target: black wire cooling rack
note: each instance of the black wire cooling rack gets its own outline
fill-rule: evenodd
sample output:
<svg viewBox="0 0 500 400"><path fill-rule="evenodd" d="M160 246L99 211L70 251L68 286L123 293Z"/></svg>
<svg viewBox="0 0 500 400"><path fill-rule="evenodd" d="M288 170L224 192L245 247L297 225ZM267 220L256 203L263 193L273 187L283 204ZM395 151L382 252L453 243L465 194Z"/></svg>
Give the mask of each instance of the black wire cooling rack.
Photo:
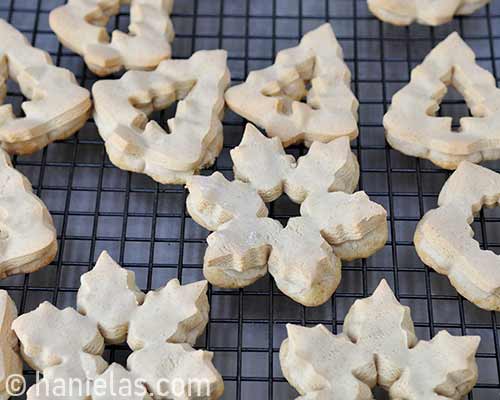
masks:
<svg viewBox="0 0 500 400"><path fill-rule="evenodd" d="M278 354L287 322L312 325L322 323L336 332L341 331L344 316L354 300L370 294L382 278L386 278L403 304L410 305L419 338L428 339L444 328L455 334L474 334L483 337L478 353L479 381L468 399L500 399L499 323L497 314L480 310L459 296L447 280L424 266L415 253L412 238L416 224L426 211L436 206L438 193L449 174L427 162L404 156L386 145L381 122L393 93L408 81L411 68L422 60L431 48L453 30L457 30L475 50L480 64L500 78L500 1L495 1L475 14L436 28L414 25L405 29L384 24L370 15L364 0L176 0L173 18L176 34L173 49L174 58L185 58L198 49L223 48L229 51L229 64L234 82L242 81L249 71L272 64L276 51L296 44L302 34L326 21L330 21L340 41L353 76L352 86L360 102L360 138L352 144L361 165L360 189L387 208L390 237L386 247L370 259L344 265L341 284L331 301L319 308L304 308L278 292L269 276L243 290L210 289L211 314L206 333L198 345L215 352L215 364L224 377L226 388L224 399L289 399L297 395L281 375ZM124 266L135 271L139 286L145 290L161 286L173 276L187 282L203 278L201 270L207 232L195 224L185 211L186 192L182 187L159 185L143 175L127 173L114 167L107 157L94 123L89 121L79 133L69 140L52 144L32 156L14 158L14 164L31 180L35 191L45 202L53 215L58 231L60 251L54 263L34 274L12 277L0 282L0 287L8 289L22 313L32 310L43 300L48 300L60 307L74 306L80 275L88 270L102 250L106 249ZM86 69L80 57L61 46L48 26L48 12L65 0L0 0L0 15L26 34L33 44L49 51L56 64L70 68L81 84L90 89L97 78ZM474 224L476 237L484 248L500 249L500 212L493 209L482 212ZM232 178L229 150L240 142L244 121L227 111L224 126L225 146L214 168ZM283 222L298 214L298 207L283 197L270 206L271 215ZM456 118L468 113L463 101L451 90L440 111ZM111 19L110 28L126 29L129 21L128 8L124 7L119 15ZM128 354L127 348L116 346L106 351L107 359L124 362ZM23 99L16 86L11 84L7 100L18 110ZM154 116L162 123L174 113L172 109ZM296 147L289 150L296 155L303 153L304 149ZM500 163L487 163L499 171ZM379 390L376 398L387 398Z"/></svg>

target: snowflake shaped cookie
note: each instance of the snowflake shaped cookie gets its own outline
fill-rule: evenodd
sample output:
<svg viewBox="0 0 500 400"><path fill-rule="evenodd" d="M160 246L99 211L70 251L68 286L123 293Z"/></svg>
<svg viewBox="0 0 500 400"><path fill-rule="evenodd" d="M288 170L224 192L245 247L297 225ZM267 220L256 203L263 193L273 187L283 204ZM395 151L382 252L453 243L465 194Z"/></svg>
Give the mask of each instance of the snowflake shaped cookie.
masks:
<svg viewBox="0 0 500 400"><path fill-rule="evenodd" d="M274 65L261 70L251 72L244 83L230 88L225 94L226 102L231 109L251 122L265 129L269 137L278 137L285 147L291 144L304 141L308 145L314 141L325 142L344 136L354 139L358 135L357 118L358 102L350 88L351 74L343 59L343 53L329 22L304 35L298 46L278 52ZM307 91L307 83L311 83L311 90ZM306 97L307 103L300 102Z"/></svg>
<svg viewBox="0 0 500 400"><path fill-rule="evenodd" d="M15 274L34 272L47 265L53 260L57 252L57 236L51 215L42 201L32 193L31 185L25 176L13 168L9 156L0 148L0 279Z"/></svg>
<svg viewBox="0 0 500 400"><path fill-rule="evenodd" d="M397 25L408 25L415 21L422 24L435 26L443 24L452 20L455 15L466 15L471 14L477 10L490 2L490 0L368 0L368 6L371 12L381 20Z"/></svg>
<svg viewBox="0 0 500 400"><path fill-rule="evenodd" d="M480 341L478 336L453 336L442 330L431 341L419 341L416 337L409 307L400 305L387 283L383 279L372 296L355 302L345 318L342 335L334 335L322 325L311 328L287 324L288 338L281 344L280 355L281 368L286 379L301 395L298 399L325 399L369 400L373 398L371 391L377 384L387 390L391 399L438 400L461 398L470 391L477 381L478 370L474 357Z"/></svg>
<svg viewBox="0 0 500 400"><path fill-rule="evenodd" d="M465 160L477 163L483 160L494 160L500 158L500 90L496 86L496 81L494 76L476 63L474 52L461 38L457 33L452 33L429 53L422 64L413 69L410 82L393 96L391 106L384 118L384 126L386 130L386 137L391 146L405 154L428 159L438 166L448 169L456 169L459 163ZM441 101L445 95L450 83L463 95L473 117L463 117L460 121L461 128L458 133L452 130L452 117L435 117Z"/></svg>
<svg viewBox="0 0 500 400"><path fill-rule="evenodd" d="M5 290L0 290L0 399L5 400L9 399L9 394L13 392L16 388L13 387L7 388L9 376L18 375L22 375L22 361L18 354L18 340L11 328L12 322L17 316L17 310L13 301Z"/></svg>
<svg viewBox="0 0 500 400"><path fill-rule="evenodd" d="M204 329L208 320L208 300L206 295L207 283L203 281L181 286L177 280L171 280L166 286L145 295L136 287L134 273L123 269L104 251L99 258L94 269L82 276L77 298L78 312L70 307L61 311L46 301L35 310L19 317L13 322L13 328L20 340L22 355L31 367L43 373L44 378L28 390L28 399L49 399L57 396L55 383L59 380L72 384L83 382L86 391L74 391L68 398L74 399L93 398L117 398L116 383L131 385L135 388L132 399L149 399L148 391L156 399L167 398L176 400L199 399L218 399L223 393L222 378L212 364L212 353L193 349L191 346ZM102 357L105 342L117 344L126 341L134 352L128 357L126 369L116 364L108 366Z"/></svg>
<svg viewBox="0 0 500 400"><path fill-rule="evenodd" d="M187 178L206 166L212 165L222 149L223 137L221 120L224 107L224 92L231 78L227 66L227 53L223 50L196 51L188 60L166 60L160 63L154 71L129 71L117 80L102 80L95 83L92 89L95 105L94 117L100 134L105 142L106 150L112 162L120 168L146 174L162 184L184 184ZM168 120L169 134L154 120L148 122L148 113L164 109L179 99L174 119Z"/></svg>
<svg viewBox="0 0 500 400"><path fill-rule="evenodd" d="M99 76L105 76L124 68L129 69L152 70L164 59L170 58L171 54L170 44L174 38L174 31L170 16L173 6L174 0L132 0L130 8L130 23L129 28L130 34L126 34L118 30L113 31L111 41L106 30L106 24L111 16L118 14L122 5L131 2L123 0L70 0L64 5L51 10L49 17L49 23L51 28L56 34L61 43L83 57L89 69Z"/></svg>
<svg viewBox="0 0 500 400"><path fill-rule="evenodd" d="M438 272L447 276L453 286L457 289L460 294L479 307L489 310L500 311L500 257L491 251L481 249L479 244L474 238L474 233L470 226L476 213L480 211L483 206L490 207L497 207L500 197L500 174L483 167L464 161L459 166L447 181L441 190L438 201L438 208L427 212L417 226L414 238L415 247L418 254L424 263Z"/></svg>
<svg viewBox="0 0 500 400"><path fill-rule="evenodd" d="M82 127L89 117L91 109L90 95L87 90L79 86L72 72L64 68L54 66L49 54L42 50L32 47L22 34L4 20L0 19L0 146L11 154L30 154L44 147L51 142L69 137ZM29 100L21 105L26 117L16 118L10 105L1 105L6 93L6 81L10 78L17 82L22 92Z"/></svg>
<svg viewBox="0 0 500 400"><path fill-rule="evenodd" d="M186 202L188 211L195 221L207 229L215 231L207 237L208 246L204 258L204 275L213 285L229 288L248 286L267 273L268 267L278 286L285 294L304 305L311 306L319 305L330 299L340 280L340 259L350 260L369 256L385 245L388 233L385 208L370 201L364 192L350 194L358 184L359 167L350 147L348 138L343 137L327 143L313 142L308 154L296 160L285 153L280 140L266 137L248 123L240 146L231 150L235 176L241 180L228 181L218 172L209 177L201 176L192 177L186 185L190 192ZM267 218L268 212L264 202L274 200L284 192L295 202L302 203L300 217L290 219L284 229L278 221Z"/></svg>

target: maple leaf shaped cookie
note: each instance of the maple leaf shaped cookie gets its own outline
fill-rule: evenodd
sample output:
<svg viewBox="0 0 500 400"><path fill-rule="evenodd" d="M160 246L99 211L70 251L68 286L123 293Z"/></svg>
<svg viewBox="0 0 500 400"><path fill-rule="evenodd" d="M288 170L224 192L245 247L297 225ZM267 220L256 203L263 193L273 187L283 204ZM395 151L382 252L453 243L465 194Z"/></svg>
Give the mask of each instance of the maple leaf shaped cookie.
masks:
<svg viewBox="0 0 500 400"><path fill-rule="evenodd" d="M228 181L220 172L216 172L209 176L195 176L190 178L186 184L189 194L186 200L186 205L190 215L200 225L209 230L217 230L219 226L238 216L246 216L265 217L268 215L268 211L263 200L248 183L237 181Z"/></svg>
<svg viewBox="0 0 500 400"><path fill-rule="evenodd" d="M276 138L268 138L264 135L252 124L247 124L240 144L229 152L234 165L233 170L236 178L253 186L265 202L273 202L285 192L291 200L299 204L303 202L309 194L317 192L326 192L341 191L352 193L356 188L359 178L359 165L355 156L351 151L349 139L345 136L327 143L313 142L307 154L300 157L296 161L294 157L285 153L282 143Z"/></svg>
<svg viewBox="0 0 500 400"><path fill-rule="evenodd" d="M288 338L281 344L280 361L284 376L301 394L300 399L316 399L369 400L373 398L371 391L377 384L386 389L392 399L439 400L460 398L471 390L477 380L477 367L474 356L481 338L474 336L453 336L442 330L431 341L420 341L416 338L409 308L399 303L384 279L371 296L355 302L346 316L342 334L334 335L322 325L311 328L287 324Z"/></svg>
<svg viewBox="0 0 500 400"><path fill-rule="evenodd" d="M42 303L38 308L17 318L13 324L13 328L20 340L23 357L32 368L43 373L44 378L29 389L27 396L31 400L48 399L61 396L57 394L58 386L56 382L63 381L70 385L84 383L84 389L62 397L74 399L105 399L106 393L112 398L116 397L116 379L124 379L124 383L140 391L134 391L133 400L149 399L148 390L154 399L169 398L177 400L198 399L197 394L202 393L205 399L216 399L221 396L224 388L222 378L212 364L213 353L200 350L194 350L191 346L204 329L208 320L208 299L206 295L207 283L203 281L181 286L177 280L172 280L164 287L144 295L136 286L134 273L121 268L107 253L103 251L93 270L81 276L82 284L77 296L78 312L70 307L61 311L48 302ZM116 364L109 366L102 357L105 343L121 344L126 340L134 351L127 361L128 370ZM167 387L156 387L162 383L168 382ZM176 383L183 382L182 388L176 387ZM195 391L192 387L194 383L198 384Z"/></svg>
<svg viewBox="0 0 500 400"><path fill-rule="evenodd" d="M218 171L210 176L196 176L189 179L187 186L190 192L186 202L188 211L195 221L204 227L215 231L207 237L208 246L204 259L204 275L212 284L226 288L236 288L248 286L266 274L268 267L281 291L296 301L307 306L316 306L322 304L332 296L340 281L340 259L350 260L369 256L386 244L388 233L385 208L369 200L364 191L352 194L334 191L352 189L356 186L359 172L357 161L351 151L348 138L340 138L328 143L314 142L307 156L300 157L297 163L284 153L281 143L275 139L266 138L252 125L248 124L241 145L234 149L231 155L235 162L235 174L249 182L229 181ZM285 228L278 222L267 217L268 211L260 195L269 199L291 188L298 202L304 201L301 208L301 217L289 219ZM252 168L252 155L261 153L259 160ZM266 175L266 171L274 168L274 174Z"/></svg>

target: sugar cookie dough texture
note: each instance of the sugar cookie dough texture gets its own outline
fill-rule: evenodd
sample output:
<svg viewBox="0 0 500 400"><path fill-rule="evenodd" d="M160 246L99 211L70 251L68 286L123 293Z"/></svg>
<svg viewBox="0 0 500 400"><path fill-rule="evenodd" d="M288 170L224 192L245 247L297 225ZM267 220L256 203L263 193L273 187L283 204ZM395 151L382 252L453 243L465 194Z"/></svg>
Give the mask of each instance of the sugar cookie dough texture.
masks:
<svg viewBox="0 0 500 400"><path fill-rule="evenodd" d="M170 0L70 0L65 4L52 10L49 16L49 24L62 44L83 57L90 70L99 76L105 76L123 69L153 70L162 60L170 58L171 54L171 48L170 44L174 38L174 31L170 16L174 1ZM130 11L129 35L118 30L113 31L111 41L106 30L106 25L110 17L119 13L121 5L131 2Z"/></svg>
<svg viewBox="0 0 500 400"><path fill-rule="evenodd" d="M100 80L92 88L95 105L94 117L100 134L105 142L106 150L113 164L122 169L146 174L162 184L183 184L189 176L197 172L204 167L212 165L222 149L223 141L222 125L221 121L224 107L224 92L230 81L230 74L226 64L228 54L223 50L196 51L188 60L165 60L153 71L128 71L120 80ZM154 120L148 121L148 115L154 111L163 110L176 101L179 100L174 118L168 120L168 133Z"/></svg>
<svg viewBox="0 0 500 400"><path fill-rule="evenodd" d="M206 295L207 283L203 281L182 285L175 279L168 282L166 286L145 295L136 287L134 274L115 263L104 251L99 258L94 269L82 276L77 298L78 312L70 307L61 311L46 301L35 310L19 317L13 322L13 328L20 340L23 357L32 368L43 373L44 378L38 383L38 392L45 393L45 387L49 390L48 398L54 395L56 378L70 383L72 378L88 384L89 392L69 397L73 399L90 397L94 400L102 396L103 387L112 394L111 377L114 372L127 381L143 380L147 390L139 385L140 391L134 390L134 399L149 399L147 391L151 392L154 399L167 398L177 400L199 399L219 399L224 389L222 378L212 364L212 353L200 350L194 350L191 346L204 329L208 320L208 299ZM127 370L116 363L109 366L102 357L105 342L117 344L126 340L133 352L127 360ZM34 384L27 392L27 399L38 399L37 388ZM116 385L117 378L115 374L113 382Z"/></svg>
<svg viewBox="0 0 500 400"><path fill-rule="evenodd" d="M415 21L422 24L434 26L444 24L452 20L455 15L466 15L471 14L480 8L489 3L490 0L368 0L368 7L373 14L383 21L397 25L409 25Z"/></svg>
<svg viewBox="0 0 500 400"><path fill-rule="evenodd" d="M391 146L405 154L431 160L434 164L447 169L456 169L459 163L464 160L478 163L484 160L495 160L500 158L500 91L496 86L496 81L493 75L476 63L474 51L456 33L452 33L432 50L422 63L411 72L411 82L393 96L391 106L384 118L387 140ZM452 118L434 116L451 83L463 95L473 117L461 117L459 133L452 130Z"/></svg>
<svg viewBox="0 0 500 400"><path fill-rule="evenodd" d="M11 154L32 154L54 141L64 139L72 135L84 125L90 115L91 107L90 95L87 90L79 86L72 72L64 68L53 66L49 53L31 46L23 35L4 20L0 18L0 146ZM1 105L6 95L6 83L9 78L18 83L21 91L29 100L21 104L25 117L15 118L11 104Z"/></svg>
<svg viewBox="0 0 500 400"><path fill-rule="evenodd" d="M447 181L441 190L438 201L438 208L427 212L417 226L414 238L416 251L424 263L439 273L447 276L451 283L460 294L479 307L489 310L500 311L500 257L489 250L482 250L479 244L474 238L474 233L470 225L473 221L474 215L480 211L483 206L490 207L498 206L500 195L500 175L486 168L464 161L459 166Z"/></svg>
<svg viewBox="0 0 500 400"><path fill-rule="evenodd" d="M335 335L322 324L311 328L287 324L288 338L281 344L280 361L284 377L302 395L296 399L331 399L370 400L374 398L371 391L377 384L387 391L391 399L412 399L416 400L443 399L460 399L471 390L477 381L478 369L474 357L480 341L479 336L453 336L442 330L431 341L419 341L416 336L409 308L400 304L385 281L382 281L372 296L355 302L345 317L342 334Z"/></svg>

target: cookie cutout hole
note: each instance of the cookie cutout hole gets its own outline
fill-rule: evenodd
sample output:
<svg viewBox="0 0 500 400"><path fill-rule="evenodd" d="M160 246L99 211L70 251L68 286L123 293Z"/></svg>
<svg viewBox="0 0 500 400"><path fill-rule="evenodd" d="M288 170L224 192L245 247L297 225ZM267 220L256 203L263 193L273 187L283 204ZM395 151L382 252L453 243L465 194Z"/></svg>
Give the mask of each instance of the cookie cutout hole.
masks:
<svg viewBox="0 0 500 400"><path fill-rule="evenodd" d="M110 365L114 362L119 364L126 369L127 363L127 358L134 352L126 345L114 345L106 344L105 350L102 356Z"/></svg>
<svg viewBox="0 0 500 400"><path fill-rule="evenodd" d="M22 103L29 100L23 95L17 82L9 79L7 82L7 95L4 100L0 105L0 107L8 105L12 106L12 112L16 118L22 118L26 117L24 110L22 108ZM1 120L1 111L0 113L0 122Z"/></svg>
<svg viewBox="0 0 500 400"><path fill-rule="evenodd" d="M500 255L500 209L497 205L490 207L483 205L482 211L485 220L484 225L481 222L480 213L476 214L474 222L470 226L474 233L473 237L480 245L481 249L485 250L485 243L487 246L487 250L494 252L496 255ZM486 244L484 240L486 236Z"/></svg>
<svg viewBox="0 0 500 400"><path fill-rule="evenodd" d="M374 399L379 400L390 400L390 398L388 392L383 388L379 386L376 386L372 391Z"/></svg>
<svg viewBox="0 0 500 400"><path fill-rule="evenodd" d="M275 97L279 99L278 106L278 112L284 115L292 115L293 112L292 108L292 104L296 101L309 105L313 110L318 108L308 102L308 95L312 87L311 80L299 80L285 87L281 88L278 92L274 93L267 93L264 90L263 94L268 97Z"/></svg>
<svg viewBox="0 0 500 400"><path fill-rule="evenodd" d="M119 30L123 32L128 32L128 27L130 23L130 4L123 4L123 2L116 2L116 4L112 4L106 7L106 4L101 4L100 7L104 7L106 8L102 9L103 15L101 18L88 18L87 22L95 26L104 27L108 34L109 40L111 37L111 35L114 30Z"/></svg>
<svg viewBox="0 0 500 400"><path fill-rule="evenodd" d="M459 91L453 86L449 85L447 88L447 92L442 101L438 113L439 116L452 118L452 130L456 132L460 132L460 119L464 117L470 117L472 116L468 107L463 97Z"/></svg>
<svg viewBox="0 0 500 400"><path fill-rule="evenodd" d="M197 82L194 82L191 87L184 88L175 92L175 98L173 97L165 99L160 99L162 105L158 106L158 98L151 99L148 103L144 104L139 102L138 99L132 98L130 100L131 105L145 113L141 119L136 124L140 129L144 129L149 120L154 120L161 126L166 134L172 134L168 121L176 118L177 110L180 102L187 99L195 86ZM155 108L158 108L153 110L153 102L156 103Z"/></svg>
<svg viewBox="0 0 500 400"><path fill-rule="evenodd" d="M164 130L167 135L172 133L169 124L168 126L168 121L174 118L177 111L178 104L180 100L175 100L175 101L162 110L155 111L150 115L150 119L155 120Z"/></svg>
<svg viewBox="0 0 500 400"><path fill-rule="evenodd" d="M441 117L446 117L451 118L451 128L453 132L460 133L461 131L461 125L460 120L465 117L472 117L479 118L484 117L478 111L474 112L469 106L464 98L463 94L460 90L461 83L454 70L452 70L450 76L441 80L446 86L444 93L437 93L435 97L436 99L436 105L427 112L428 116Z"/></svg>

